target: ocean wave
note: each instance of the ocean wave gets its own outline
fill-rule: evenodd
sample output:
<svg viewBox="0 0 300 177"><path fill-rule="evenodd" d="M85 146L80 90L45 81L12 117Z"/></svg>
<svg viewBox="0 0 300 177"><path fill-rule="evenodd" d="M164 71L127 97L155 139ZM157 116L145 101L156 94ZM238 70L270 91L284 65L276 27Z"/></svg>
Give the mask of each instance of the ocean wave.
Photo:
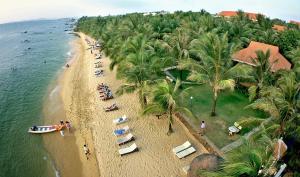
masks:
<svg viewBox="0 0 300 177"><path fill-rule="evenodd" d="M54 94L58 94L60 87L58 85L50 92L49 97L51 99L56 95Z"/></svg>
<svg viewBox="0 0 300 177"><path fill-rule="evenodd" d="M72 56L72 52L70 51L69 52L68 50L67 55L69 58Z"/></svg>

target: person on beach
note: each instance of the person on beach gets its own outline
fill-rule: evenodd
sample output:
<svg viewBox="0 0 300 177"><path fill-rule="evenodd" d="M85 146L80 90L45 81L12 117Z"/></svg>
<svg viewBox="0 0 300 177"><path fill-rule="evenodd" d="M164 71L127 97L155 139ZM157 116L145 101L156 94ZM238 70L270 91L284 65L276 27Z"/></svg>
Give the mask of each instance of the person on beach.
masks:
<svg viewBox="0 0 300 177"><path fill-rule="evenodd" d="M84 144L83 149L85 154L87 158L88 161L90 153L89 149L86 144Z"/></svg>
<svg viewBox="0 0 300 177"><path fill-rule="evenodd" d="M202 137L205 133L205 131L206 125L204 121L202 121L200 127L200 132L199 132L201 135Z"/></svg>
<svg viewBox="0 0 300 177"><path fill-rule="evenodd" d="M68 129L68 133L69 131L70 133L71 125L69 121L66 121L66 128Z"/></svg>

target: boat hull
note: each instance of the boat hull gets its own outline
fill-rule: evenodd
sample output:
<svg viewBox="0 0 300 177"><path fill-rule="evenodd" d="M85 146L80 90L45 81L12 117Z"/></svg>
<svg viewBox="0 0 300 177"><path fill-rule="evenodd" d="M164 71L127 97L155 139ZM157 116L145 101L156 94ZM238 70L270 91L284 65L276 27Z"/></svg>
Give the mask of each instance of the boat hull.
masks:
<svg viewBox="0 0 300 177"><path fill-rule="evenodd" d="M36 126L37 128L37 130L33 130L30 128L29 127L28 133L39 134L48 133L53 132L58 130L54 127L56 126L52 126L52 125L50 126Z"/></svg>

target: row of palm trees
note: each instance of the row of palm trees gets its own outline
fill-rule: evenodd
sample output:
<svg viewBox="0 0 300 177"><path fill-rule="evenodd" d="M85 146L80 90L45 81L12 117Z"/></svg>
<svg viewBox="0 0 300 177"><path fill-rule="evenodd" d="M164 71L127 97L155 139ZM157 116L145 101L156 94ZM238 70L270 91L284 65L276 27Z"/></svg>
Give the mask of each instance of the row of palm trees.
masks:
<svg viewBox="0 0 300 177"><path fill-rule="evenodd" d="M230 19L214 17L203 10L199 12L177 12L170 14L151 16L146 16L137 13L117 16L97 17L83 17L78 20L76 30L84 32L101 41L103 51L111 58L111 69L117 68L117 77L127 80L125 84L118 89L117 93L122 94L130 92L137 92L144 114L167 114L169 119L168 133L172 133L173 113L180 111L192 115L190 111L178 104L178 100L186 97L187 90L181 87L182 74L184 70L190 70L189 80L199 84L207 84L213 93L211 115L215 117L217 102L220 92L226 89L233 90L240 81L249 81L255 84L249 88L249 99L252 103L248 107L265 111L270 114L272 120L267 124L260 118L248 118L240 121L245 126L254 124L263 126L265 136L272 138L282 136L287 139L295 139L300 143L300 137L294 137L295 133L300 133L299 112L299 101L300 51L299 45L300 37L299 30L295 27L278 20L271 20L263 16L258 17L258 22L253 22L246 17L243 12L239 12L237 17ZM270 52L257 51L256 67L252 67L241 64L235 64L231 58L232 54L239 49L248 45L252 40L278 45L284 55L294 63L293 71L272 73L269 61ZM249 163L253 164L250 158L245 158L243 163L230 167L226 165L233 165L236 158L229 155L219 172L228 176L255 176L263 163L262 159L249 170ZM246 148L245 154L237 153L240 157L250 156L256 158L251 153L260 156L264 148L253 142L248 142L240 148ZM165 80L163 68L176 65L181 75L174 84ZM280 33L273 30L272 26L277 23L287 26L291 29ZM245 170L235 173L229 169L235 167L241 168L245 166ZM270 155L263 159L269 162ZM295 157L295 153L291 153L291 158ZM250 146L255 149L250 152Z"/></svg>

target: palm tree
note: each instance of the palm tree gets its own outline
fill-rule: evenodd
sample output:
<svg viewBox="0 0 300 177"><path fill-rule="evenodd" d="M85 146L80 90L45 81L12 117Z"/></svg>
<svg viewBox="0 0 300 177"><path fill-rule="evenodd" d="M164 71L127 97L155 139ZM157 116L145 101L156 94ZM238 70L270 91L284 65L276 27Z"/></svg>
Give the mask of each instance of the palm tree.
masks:
<svg viewBox="0 0 300 177"><path fill-rule="evenodd" d="M153 99L152 98L152 103L147 106L143 111L144 116L145 115L155 113L167 113L169 122L168 130L167 134L169 134L173 132L172 123L173 125L173 115L175 112L182 111L188 114L193 117L192 114L187 108L179 106L177 100L186 93L185 90L178 89L180 88L181 82L178 78L175 85L171 83L169 83L165 80L164 80L156 85L155 85L152 93Z"/></svg>
<svg viewBox="0 0 300 177"><path fill-rule="evenodd" d="M288 53L289 59L290 57L294 66L293 67L294 72L297 74L298 78L300 78L300 47L297 48L293 50Z"/></svg>
<svg viewBox="0 0 300 177"><path fill-rule="evenodd" d="M182 28L178 28L175 32L175 35L169 36L170 35L165 35L164 38L165 44L169 46L172 50L170 50L170 54L173 55L177 62L177 63L181 62L181 61L189 58L189 51L190 43L192 40L188 32L186 31ZM180 80L183 80L183 71L180 69L179 68L180 74Z"/></svg>
<svg viewBox="0 0 300 177"><path fill-rule="evenodd" d="M261 175L268 174L268 169L272 166L272 162L273 158L272 156L274 144L274 140L271 140L268 136L264 135L257 140L249 139L251 140L244 140L243 144L238 148L233 150L227 154L225 154L225 161L221 165L219 169L215 172L208 172L202 171L198 174L203 175L210 177L256 177Z"/></svg>
<svg viewBox="0 0 300 177"><path fill-rule="evenodd" d="M254 64L252 75L252 81L253 81L257 84L252 86L248 88L249 96L249 100L252 101L259 96L259 92L262 88L263 86L268 85L273 85L274 77L273 79L274 76L271 70L272 66L269 61L270 55L270 50L268 50L264 53L263 51L259 50L260 51L256 51L256 58L252 59L252 61Z"/></svg>
<svg viewBox="0 0 300 177"><path fill-rule="evenodd" d="M285 130L285 123L296 118L297 116L297 111L299 107L300 84L296 77L295 73L291 72L283 74L277 81L275 86L266 86L262 88L260 92L261 98L257 99L251 104L247 106L247 107L264 111L270 114L272 118L280 124L280 131L282 135Z"/></svg>
<svg viewBox="0 0 300 177"><path fill-rule="evenodd" d="M139 35L130 40L126 45L126 49L124 49L124 53L126 57L119 63L118 68L117 76L121 78L125 78L128 83L122 85L117 91L118 96L124 93L128 93L133 92L137 90L139 96L140 102L144 107L147 103L147 97L146 99L147 91L147 85L154 82L154 81L161 72L160 68L164 65L163 61L156 57L156 56L151 45L149 45L148 39L143 35Z"/></svg>
<svg viewBox="0 0 300 177"><path fill-rule="evenodd" d="M202 84L208 84L211 88L213 95L213 103L211 112L211 116L216 116L216 106L219 92L225 89L229 89L233 90L235 86L235 82L234 78L245 76L246 72L244 65L239 64L234 66L233 65L231 57L233 53L237 48L237 46L228 42L227 34L219 36L215 33L207 33L203 38L192 41L191 51L201 60L187 60L180 63L179 67L181 68L190 69L191 73L188 78L188 79L196 82Z"/></svg>

